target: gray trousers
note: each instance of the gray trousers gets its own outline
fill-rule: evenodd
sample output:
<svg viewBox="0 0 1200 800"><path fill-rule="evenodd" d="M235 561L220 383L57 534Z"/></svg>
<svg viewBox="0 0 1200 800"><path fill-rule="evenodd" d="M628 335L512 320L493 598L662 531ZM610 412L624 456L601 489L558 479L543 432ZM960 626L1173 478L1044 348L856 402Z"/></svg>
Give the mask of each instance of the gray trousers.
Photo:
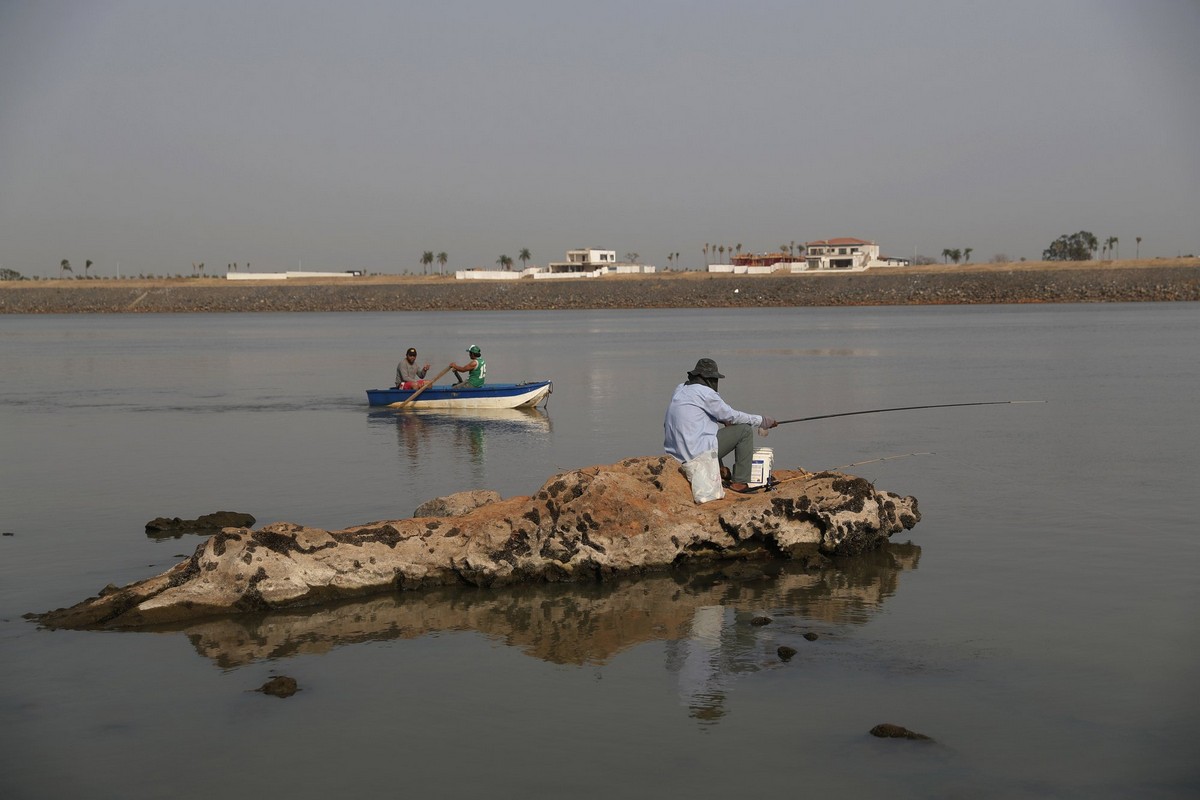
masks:
<svg viewBox="0 0 1200 800"><path fill-rule="evenodd" d="M753 428L748 424L738 424L721 427L717 432L718 460L722 459L732 451L736 457L732 472L731 482L742 483L748 483L751 476L751 470L754 447Z"/></svg>

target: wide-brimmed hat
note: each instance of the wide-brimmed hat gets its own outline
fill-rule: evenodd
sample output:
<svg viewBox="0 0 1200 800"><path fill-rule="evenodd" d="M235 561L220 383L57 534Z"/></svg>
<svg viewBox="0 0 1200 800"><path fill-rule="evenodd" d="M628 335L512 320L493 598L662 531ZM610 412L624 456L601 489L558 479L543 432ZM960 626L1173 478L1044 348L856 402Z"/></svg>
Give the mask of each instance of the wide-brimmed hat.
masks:
<svg viewBox="0 0 1200 800"><path fill-rule="evenodd" d="M481 350L478 345L471 345L466 352L471 355L477 355L481 354Z"/></svg>
<svg viewBox="0 0 1200 800"><path fill-rule="evenodd" d="M722 379L726 377L719 372L715 361L710 358L701 358L697 362L694 368L687 373L689 376L716 379Z"/></svg>

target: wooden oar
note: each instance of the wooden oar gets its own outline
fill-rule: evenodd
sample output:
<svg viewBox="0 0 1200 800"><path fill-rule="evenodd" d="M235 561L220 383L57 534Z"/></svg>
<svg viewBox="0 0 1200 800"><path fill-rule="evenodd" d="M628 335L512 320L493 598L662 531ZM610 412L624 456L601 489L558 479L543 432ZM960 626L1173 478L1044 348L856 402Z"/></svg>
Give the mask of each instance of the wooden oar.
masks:
<svg viewBox="0 0 1200 800"><path fill-rule="evenodd" d="M430 381L424 384L405 400L396 407L401 409L406 407L410 404L422 393L450 370L450 366L448 366Z"/></svg>

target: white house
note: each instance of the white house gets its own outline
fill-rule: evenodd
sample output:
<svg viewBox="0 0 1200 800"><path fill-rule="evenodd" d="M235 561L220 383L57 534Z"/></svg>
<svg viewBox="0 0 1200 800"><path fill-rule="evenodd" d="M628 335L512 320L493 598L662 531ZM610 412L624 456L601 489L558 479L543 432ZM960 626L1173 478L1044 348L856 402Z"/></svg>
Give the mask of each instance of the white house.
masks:
<svg viewBox="0 0 1200 800"><path fill-rule="evenodd" d="M654 273L657 269L651 265L617 263L616 251L593 248L581 248L567 251L565 261L548 263L544 271L534 275L535 278L565 277L599 277L609 273Z"/></svg>
<svg viewBox="0 0 1200 800"><path fill-rule="evenodd" d="M874 242L846 237L807 242L805 246L807 271L861 271L873 267L906 266L910 263L908 259L881 257L879 246Z"/></svg>
<svg viewBox="0 0 1200 800"><path fill-rule="evenodd" d="M527 277L535 279L566 278L590 278L599 277L611 273L655 273L656 267L649 265L618 263L616 259L616 251L591 248L584 248L567 251L566 261L551 262L544 267L529 267L519 272L486 270L461 270L454 273L457 280L513 280Z"/></svg>
<svg viewBox="0 0 1200 800"><path fill-rule="evenodd" d="M616 264L616 252L611 250L603 250L592 248L581 248L567 251L565 261L547 263L546 272L559 275L566 274L580 274L595 273L591 276L606 274L607 268Z"/></svg>

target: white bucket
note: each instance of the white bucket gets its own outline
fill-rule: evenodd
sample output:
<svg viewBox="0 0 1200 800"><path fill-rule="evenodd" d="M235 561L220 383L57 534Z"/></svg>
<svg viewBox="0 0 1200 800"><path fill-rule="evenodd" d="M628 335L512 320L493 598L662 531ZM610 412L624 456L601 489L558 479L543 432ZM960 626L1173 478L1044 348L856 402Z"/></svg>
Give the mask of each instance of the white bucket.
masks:
<svg viewBox="0 0 1200 800"><path fill-rule="evenodd" d="M748 483L748 487L759 487L767 485L769 482L773 465L773 448L756 448L752 456L750 479Z"/></svg>

